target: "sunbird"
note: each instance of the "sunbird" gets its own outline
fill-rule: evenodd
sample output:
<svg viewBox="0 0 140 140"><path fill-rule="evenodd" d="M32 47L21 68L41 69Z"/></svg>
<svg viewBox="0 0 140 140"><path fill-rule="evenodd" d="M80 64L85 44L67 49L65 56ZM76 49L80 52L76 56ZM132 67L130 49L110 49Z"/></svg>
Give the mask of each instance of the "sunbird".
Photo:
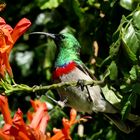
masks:
<svg viewBox="0 0 140 140"><path fill-rule="evenodd" d="M65 102L65 105L73 108L80 112L82 112L92 114L93 112L98 113L100 112L104 114L104 116L108 118L110 120L122 131L126 133L128 133L133 132L135 124L128 120L127 122L126 122L121 119L121 116L118 109L115 108L110 102L106 100L102 93L101 87L98 85L87 85L83 87L82 85L82 81L89 81L97 79L91 74L89 70L81 60L80 57L80 50L81 46L78 41L72 34L68 33L64 33L56 34L41 32L34 32L30 34L43 34L52 39L53 39L58 49L54 67L53 78L55 83L66 82L77 82L81 83L81 86L70 86L59 88L57 89L60 96L62 102Z"/></svg>

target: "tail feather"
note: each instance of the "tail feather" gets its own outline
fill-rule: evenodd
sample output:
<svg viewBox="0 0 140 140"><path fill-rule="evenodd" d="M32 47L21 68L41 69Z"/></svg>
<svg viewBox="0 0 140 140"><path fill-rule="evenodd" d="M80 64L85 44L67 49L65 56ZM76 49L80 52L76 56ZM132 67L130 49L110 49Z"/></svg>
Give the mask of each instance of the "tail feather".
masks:
<svg viewBox="0 0 140 140"><path fill-rule="evenodd" d="M133 122L129 120L124 121L121 119L121 115L119 113L113 114L106 113L105 115L104 113L104 116L113 122L115 126L125 133L129 134L130 133L134 131L136 127L136 124Z"/></svg>

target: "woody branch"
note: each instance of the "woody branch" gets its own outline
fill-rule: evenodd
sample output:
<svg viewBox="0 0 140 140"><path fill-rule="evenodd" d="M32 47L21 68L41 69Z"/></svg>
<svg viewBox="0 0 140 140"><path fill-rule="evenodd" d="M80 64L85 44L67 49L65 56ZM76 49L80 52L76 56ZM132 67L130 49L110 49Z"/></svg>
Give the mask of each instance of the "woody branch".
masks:
<svg viewBox="0 0 140 140"><path fill-rule="evenodd" d="M1 85L4 91L5 95L9 96L10 95L14 93L23 92L27 92L27 93L31 92L35 93L36 92L42 91L46 91L59 88L62 87L72 86L76 86L80 85L79 82L79 81L63 82L55 84L48 85L44 86L40 85L39 87L38 85L31 87L27 85L21 84L19 84L11 85L4 81L1 81ZM97 80L85 81L86 80L82 81L82 83L84 86L89 85L100 85L104 83L104 79L100 81Z"/></svg>

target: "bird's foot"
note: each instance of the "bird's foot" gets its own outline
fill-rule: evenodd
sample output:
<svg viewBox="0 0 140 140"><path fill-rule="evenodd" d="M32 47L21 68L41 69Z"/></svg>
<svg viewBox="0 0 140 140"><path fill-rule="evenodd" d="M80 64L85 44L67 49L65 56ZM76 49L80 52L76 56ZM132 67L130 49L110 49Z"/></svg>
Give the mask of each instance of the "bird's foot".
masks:
<svg viewBox="0 0 140 140"><path fill-rule="evenodd" d="M62 108L64 108L66 105L67 99L66 99L62 101L58 101L57 104Z"/></svg>
<svg viewBox="0 0 140 140"><path fill-rule="evenodd" d="M85 85L85 80L81 79L79 79L77 83L78 86L80 86L82 91L84 90L84 87L87 91L87 101L88 99L90 103L92 100L89 90L87 85Z"/></svg>
<svg viewBox="0 0 140 140"><path fill-rule="evenodd" d="M84 90L85 84L85 80L81 79L80 78L77 82L77 86L80 86L82 91Z"/></svg>

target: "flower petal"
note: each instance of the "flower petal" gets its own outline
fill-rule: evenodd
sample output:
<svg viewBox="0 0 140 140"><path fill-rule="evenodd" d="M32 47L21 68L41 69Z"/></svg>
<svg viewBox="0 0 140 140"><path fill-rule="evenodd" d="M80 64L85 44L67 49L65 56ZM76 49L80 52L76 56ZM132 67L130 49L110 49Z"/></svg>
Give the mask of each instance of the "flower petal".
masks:
<svg viewBox="0 0 140 140"><path fill-rule="evenodd" d="M12 78L13 76L13 75L11 67L9 61L9 55L6 53L4 53L3 56L3 62L5 66L6 70L9 74Z"/></svg>
<svg viewBox="0 0 140 140"><path fill-rule="evenodd" d="M0 28L6 29L11 33L13 30L11 26L7 24L6 24L5 20L1 17L0 18Z"/></svg>
<svg viewBox="0 0 140 140"><path fill-rule="evenodd" d="M45 130L46 130L49 119L49 117L47 113L42 117L39 127L39 130L44 134L45 134Z"/></svg>
<svg viewBox="0 0 140 140"><path fill-rule="evenodd" d="M28 19L24 18L20 20L17 24L13 30L12 34L11 34L14 44L18 38L30 27L31 23Z"/></svg>
<svg viewBox="0 0 140 140"><path fill-rule="evenodd" d="M5 122L5 123L12 124L12 120L10 114L10 112L8 104L8 100L6 96L4 96L0 95L0 109L3 115Z"/></svg>
<svg viewBox="0 0 140 140"><path fill-rule="evenodd" d="M71 125L75 123L76 121L76 119L77 113L75 109L71 109L70 114L70 123Z"/></svg>
<svg viewBox="0 0 140 140"><path fill-rule="evenodd" d="M0 79L2 77L3 78L5 74L5 70L6 68L4 63L3 62L2 54L0 52Z"/></svg>
<svg viewBox="0 0 140 140"><path fill-rule="evenodd" d="M10 135L14 136L15 140L30 140L28 136L21 130L23 129L17 129L16 127L12 126L11 125L10 131Z"/></svg>
<svg viewBox="0 0 140 140"><path fill-rule="evenodd" d="M29 138L31 139L29 140L49 140L49 136L48 135L44 135L42 132L37 129L31 128L29 125L27 128Z"/></svg>
<svg viewBox="0 0 140 140"><path fill-rule="evenodd" d="M13 140L15 139L11 136L7 135L2 132L2 130L0 130L0 139L5 140Z"/></svg>
<svg viewBox="0 0 140 140"><path fill-rule="evenodd" d="M62 131L60 129L60 131L55 134L55 135L50 138L50 140L66 140L64 135Z"/></svg>
<svg viewBox="0 0 140 140"><path fill-rule="evenodd" d="M10 135L10 130L12 126L11 124L5 124L2 130L3 133L7 135Z"/></svg>
<svg viewBox="0 0 140 140"><path fill-rule="evenodd" d="M33 113L29 111L27 113L27 119L30 123L32 121L33 117Z"/></svg>
<svg viewBox="0 0 140 140"><path fill-rule="evenodd" d="M0 26L3 25L7 24L6 23L5 20L1 17L0 18Z"/></svg>
<svg viewBox="0 0 140 140"><path fill-rule="evenodd" d="M38 128L40 124L40 122L42 118L43 117L45 112L47 109L46 104L44 103L42 103L35 113L30 125L32 128Z"/></svg>
<svg viewBox="0 0 140 140"><path fill-rule="evenodd" d="M21 126L25 126L24 120L23 119L23 115L22 111L18 108L18 110L15 114L13 119L13 123L16 127L16 125Z"/></svg>

